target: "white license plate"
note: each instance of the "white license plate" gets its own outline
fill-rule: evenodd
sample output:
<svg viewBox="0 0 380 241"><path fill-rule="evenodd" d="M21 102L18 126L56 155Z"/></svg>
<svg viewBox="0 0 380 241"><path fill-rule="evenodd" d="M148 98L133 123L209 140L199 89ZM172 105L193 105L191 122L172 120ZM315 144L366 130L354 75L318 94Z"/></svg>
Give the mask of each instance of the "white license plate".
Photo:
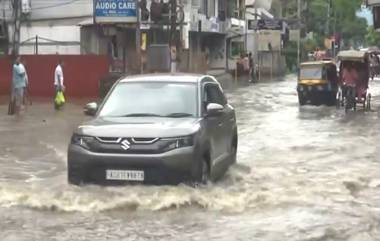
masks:
<svg viewBox="0 0 380 241"><path fill-rule="evenodd" d="M144 181L144 171L126 170L106 170L106 179L109 180L115 180L134 181Z"/></svg>

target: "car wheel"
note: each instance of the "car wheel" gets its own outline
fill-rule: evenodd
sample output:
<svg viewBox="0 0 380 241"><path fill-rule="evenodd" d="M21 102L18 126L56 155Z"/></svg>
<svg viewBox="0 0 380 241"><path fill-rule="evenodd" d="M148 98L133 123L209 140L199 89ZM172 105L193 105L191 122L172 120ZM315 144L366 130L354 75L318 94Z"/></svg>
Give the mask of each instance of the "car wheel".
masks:
<svg viewBox="0 0 380 241"><path fill-rule="evenodd" d="M83 184L83 180L77 175L74 174L73 170L68 169L68 183L70 184L79 186Z"/></svg>
<svg viewBox="0 0 380 241"><path fill-rule="evenodd" d="M235 164L237 161L237 145L238 145L237 141L237 137L234 137L234 140L232 144L231 152L232 164Z"/></svg>
<svg viewBox="0 0 380 241"><path fill-rule="evenodd" d="M367 111L371 111L371 94L368 94L367 99Z"/></svg>
<svg viewBox="0 0 380 241"><path fill-rule="evenodd" d="M201 162L200 160L200 165L198 168L198 173L196 174L196 178L194 184L193 182L194 186L195 187L207 185L210 181L210 170L209 165L206 158L202 158Z"/></svg>

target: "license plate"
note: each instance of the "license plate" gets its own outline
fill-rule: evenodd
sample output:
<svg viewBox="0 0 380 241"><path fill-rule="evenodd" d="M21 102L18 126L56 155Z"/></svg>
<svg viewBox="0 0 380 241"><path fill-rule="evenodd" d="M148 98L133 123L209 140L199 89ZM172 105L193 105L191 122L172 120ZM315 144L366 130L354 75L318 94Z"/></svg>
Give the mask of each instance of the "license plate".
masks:
<svg viewBox="0 0 380 241"><path fill-rule="evenodd" d="M126 170L106 170L106 179L109 180L115 180L134 181L144 181L144 171Z"/></svg>

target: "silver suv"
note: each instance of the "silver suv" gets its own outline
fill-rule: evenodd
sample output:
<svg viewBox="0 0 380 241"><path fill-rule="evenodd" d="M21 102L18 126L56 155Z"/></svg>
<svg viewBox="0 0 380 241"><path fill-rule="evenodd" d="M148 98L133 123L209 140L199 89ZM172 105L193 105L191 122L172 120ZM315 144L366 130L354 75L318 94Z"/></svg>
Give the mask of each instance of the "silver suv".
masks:
<svg viewBox="0 0 380 241"><path fill-rule="evenodd" d="M125 184L129 183L160 184L177 184L181 182L206 183L210 180L214 181L223 176L230 165L236 162L236 158L238 139L235 111L228 103L220 85L214 77L210 76L182 74L171 74L159 75L153 75L130 76L117 81L99 108L95 102L85 106L85 114L95 116L92 120L79 126L72 136L68 151L68 179L69 183L78 185L86 183L107 184Z"/></svg>

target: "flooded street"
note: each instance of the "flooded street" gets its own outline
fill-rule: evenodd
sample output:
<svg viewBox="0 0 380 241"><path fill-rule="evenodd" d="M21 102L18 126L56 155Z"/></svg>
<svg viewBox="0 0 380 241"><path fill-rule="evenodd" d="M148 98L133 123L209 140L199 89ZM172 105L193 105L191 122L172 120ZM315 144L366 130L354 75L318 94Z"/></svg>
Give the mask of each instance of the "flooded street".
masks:
<svg viewBox="0 0 380 241"><path fill-rule="evenodd" d="M67 145L74 127L87 118L82 113L83 103L70 103L63 112L54 113L52 103L37 101L30 106L26 116L21 120L5 115L7 108L5 102L0 107L0 180L0 227L1 241L84 240L98 241L103 240L165 240L170 241L203 240L318 241L348 240L355 241L380 240L380 121L379 117L380 103L380 81L371 82L373 98L372 112L364 112L360 109L355 113L345 113L332 107L298 107L295 77L289 76L285 81L247 86L236 89L228 94L230 101L237 109L239 132L239 145L238 162L221 181L208 187L196 189L187 186L163 187L146 186L102 187L93 186L77 187L67 185L66 170L66 159Z"/></svg>

